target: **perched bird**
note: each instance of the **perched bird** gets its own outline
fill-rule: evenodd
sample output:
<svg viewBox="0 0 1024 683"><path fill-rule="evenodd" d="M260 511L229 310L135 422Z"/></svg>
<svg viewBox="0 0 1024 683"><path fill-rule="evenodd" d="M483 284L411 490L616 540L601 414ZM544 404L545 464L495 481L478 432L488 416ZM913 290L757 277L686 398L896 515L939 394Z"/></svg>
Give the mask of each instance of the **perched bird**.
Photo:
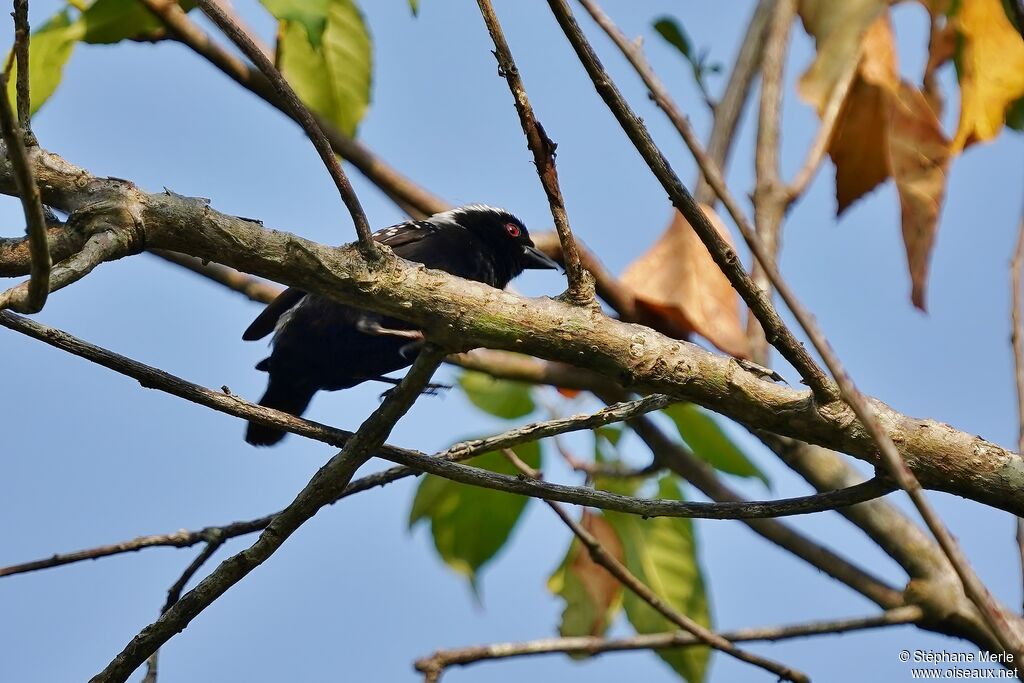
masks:
<svg viewBox="0 0 1024 683"><path fill-rule="evenodd" d="M289 287L270 303L243 333L243 340L258 340L273 332L271 355L255 367L269 373L269 384L259 404L300 416L318 389L331 391L349 388L410 365L416 353L408 353L419 333L409 323L343 304L322 296ZM405 222L373 233L375 240L390 247L399 257L501 289L525 269L555 268L559 265L535 248L524 223L507 211L476 203L433 215L427 220ZM249 422L245 441L258 446L274 445L286 435L284 431Z"/></svg>

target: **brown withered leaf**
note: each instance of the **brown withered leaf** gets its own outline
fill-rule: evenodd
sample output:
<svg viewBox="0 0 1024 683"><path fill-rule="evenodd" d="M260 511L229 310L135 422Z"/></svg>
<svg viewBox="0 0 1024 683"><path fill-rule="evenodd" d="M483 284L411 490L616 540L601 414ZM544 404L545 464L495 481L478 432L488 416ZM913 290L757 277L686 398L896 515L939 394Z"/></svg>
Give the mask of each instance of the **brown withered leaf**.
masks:
<svg viewBox="0 0 1024 683"><path fill-rule="evenodd" d="M672 328L680 339L692 332L700 335L724 352L737 357L748 357L749 347L741 320L739 300L728 280L711 257L700 239L682 215L676 212L668 228L649 250L631 264L621 278L622 283L633 291L638 308L658 320L660 329ZM732 244L729 231L712 208L701 204L702 210L721 235Z"/></svg>
<svg viewBox="0 0 1024 683"><path fill-rule="evenodd" d="M602 636L607 626L603 619L610 613L612 607L622 596L623 585L603 567L595 562L584 548L580 547L568 569L581 583L594 604L598 607L597 611L601 618L599 623L594 623L591 634ZM590 532L607 552L619 562L624 562L624 549L617 533L604 517L585 510L581 521L583 528Z"/></svg>
<svg viewBox="0 0 1024 683"><path fill-rule="evenodd" d="M897 68L894 38L888 12L876 18L863 34L862 57L839 117L829 147L829 153L836 167L837 213L841 213L854 202L890 177L894 179L900 200L902 229L912 287L912 304L924 310L929 262L945 192L946 177L951 156L950 144L937 118L940 102L937 91L932 91L930 97L917 88L901 80ZM936 34L926 74L926 82L949 56L949 36ZM947 0L933 0L932 12Z"/></svg>
<svg viewBox="0 0 1024 683"><path fill-rule="evenodd" d="M891 101L888 131L888 153L891 171L897 187L901 205L902 230L912 284L912 302L917 307L925 311L925 294L931 253L934 243L945 190L948 169L952 154L949 142L934 111L922 91L902 81L896 94Z"/></svg>
<svg viewBox="0 0 1024 683"><path fill-rule="evenodd" d="M888 178L889 170L886 149L886 125L891 97L898 84L894 38L887 13L874 21L863 35L863 56L835 126L828 150L836 168L837 215L841 213L855 201L872 190Z"/></svg>
<svg viewBox="0 0 1024 683"><path fill-rule="evenodd" d="M798 88L801 97L820 111L828 101L833 91L851 64L860 58L864 34L879 15L885 11L888 5L887 0L844 0L840 3L833 0L799 0L798 12L808 34L816 39L817 55L809 68L801 77Z"/></svg>
<svg viewBox="0 0 1024 683"><path fill-rule="evenodd" d="M1001 0L969 0L961 3L952 21L962 40L959 64L961 108L958 128L952 146L954 153L958 153L971 143L993 139L1002 129L1007 109L1015 101L1024 96L1024 40L1014 28L1004 10Z"/></svg>

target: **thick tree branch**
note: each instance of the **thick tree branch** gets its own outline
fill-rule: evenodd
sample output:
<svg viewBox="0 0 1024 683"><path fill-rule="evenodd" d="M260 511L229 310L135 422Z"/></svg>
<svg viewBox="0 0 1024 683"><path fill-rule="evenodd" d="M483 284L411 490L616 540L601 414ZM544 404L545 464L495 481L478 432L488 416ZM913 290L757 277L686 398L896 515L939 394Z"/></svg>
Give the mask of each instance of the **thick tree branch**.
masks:
<svg viewBox="0 0 1024 683"><path fill-rule="evenodd" d="M731 502L722 504L639 499L587 488L532 481L457 464L454 460L535 440L566 431L596 426L613 417L624 419L667 404L670 400L662 395L642 399L624 412L612 411L582 418L571 418L532 425L495 436L470 442L465 451L448 451L445 458L431 458L420 452L384 445L375 454L387 460L463 483L507 492L651 517L662 516L720 519L760 518L813 513L876 498L893 491L892 485L880 479L841 491L767 502ZM0 326L7 327L136 379L145 387L158 389L225 413L275 427L335 446L348 447L352 433L260 406L231 395L213 391L81 340L61 331L6 312L0 312Z"/></svg>
<svg viewBox="0 0 1024 683"><path fill-rule="evenodd" d="M339 453L319 470L289 506L274 518L252 546L228 559L160 616L158 620L141 631L105 669L92 679L92 683L122 682L163 644L186 627L190 621L279 549L293 532L342 493L357 469L379 449L396 423L414 403L443 359L443 351L431 344L426 344L409 371L398 386L387 394L383 402L364 422Z"/></svg>
<svg viewBox="0 0 1024 683"><path fill-rule="evenodd" d="M494 54L499 66L499 73L507 82L514 99L516 110L530 150L533 155L537 172L546 194L558 237L569 283L568 301L581 305L592 303L594 294L594 281L582 266L578 248L570 227L559 183L555 158L556 145L547 135L534 113L514 59L490 0L478 0L479 9L495 47Z"/></svg>
<svg viewBox="0 0 1024 683"><path fill-rule="evenodd" d="M732 273L737 263L727 255L734 253L708 222L650 137L645 127L631 110L603 68L589 43L576 23L565 0L548 0L555 16L599 92L653 172L659 179L677 207L702 239L716 261L760 321L769 340L801 373L821 400L835 398L835 387L829 379L812 374L821 372L816 364L805 365L804 350L781 321L763 291L757 289L745 272ZM779 275L770 256L756 235L743 231L744 237L755 256L822 358L838 387L841 398L850 407L877 447L884 467L907 493L963 582L965 591L980 612L996 638L1015 659L1024 659L1024 640L1009 620L1010 616L995 600L975 573L953 537L925 498L921 485L895 445L892 435L884 428L875 411L855 386L814 321ZM782 25L792 19L793 0L780 0L775 21L778 33L782 33ZM800 348L791 347L789 338ZM706 226L697 225L702 219Z"/></svg>
<svg viewBox="0 0 1024 683"><path fill-rule="evenodd" d="M521 642L511 642L436 651L433 655L416 660L415 667L420 673L438 672L438 676L448 667L465 666L485 661L558 653L591 657L610 652L690 647L704 644L698 638L682 631L647 634L618 639L590 636L553 638ZM742 629L720 632L722 637L732 642L775 641L821 635L830 635L918 622L922 616L921 610L913 605L891 609L874 616L813 622L801 624Z"/></svg>
<svg viewBox="0 0 1024 683"><path fill-rule="evenodd" d="M616 321L595 310L583 309L547 299L531 300L388 257L369 265L348 248L333 249L212 210L205 202L172 194L146 194L126 182L97 178L36 147L30 156L47 202L67 212L104 198L134 209L142 218L136 229L147 247L178 251L323 294L343 302L408 320L451 344L512 350L589 369L644 393L663 393L711 408L753 429L762 429L855 455L875 465L880 462L874 441L846 406L837 402L822 407L807 392L773 384L735 362L645 328ZM1019 455L941 423L905 416L875 401L879 417L898 441L903 455L924 484L1016 513L1024 513L1024 463ZM0 193L15 193L10 164L0 162Z"/></svg>
<svg viewBox="0 0 1024 683"><path fill-rule="evenodd" d="M300 99L264 51L212 0L196 0L203 11L259 69L270 82L278 96L304 131L317 151L336 186L342 199L352 218L358 238L360 250L366 258L376 258L377 248L366 215L350 182L324 133L310 111Z"/></svg>

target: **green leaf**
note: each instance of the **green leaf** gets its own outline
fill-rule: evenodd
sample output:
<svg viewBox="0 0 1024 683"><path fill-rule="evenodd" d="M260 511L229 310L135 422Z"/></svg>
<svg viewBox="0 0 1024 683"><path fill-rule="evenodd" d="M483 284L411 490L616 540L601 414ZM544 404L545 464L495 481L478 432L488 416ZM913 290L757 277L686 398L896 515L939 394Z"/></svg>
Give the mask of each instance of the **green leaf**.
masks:
<svg viewBox="0 0 1024 683"><path fill-rule="evenodd" d="M674 46L687 60L692 62L693 58L693 53L691 41L679 23L671 17L662 17L653 24L653 28L670 44Z"/></svg>
<svg viewBox="0 0 1024 683"><path fill-rule="evenodd" d="M691 519L660 517L646 520L636 515L607 511L604 516L616 531L622 542L626 567L673 608L710 629L711 620L702 572L697 559L696 546ZM680 649L658 650L657 654L689 683L700 683L704 679L710 654L708 647L692 647ZM628 590L624 596L624 608L631 625L641 634L678 630L677 626ZM683 498L674 477L665 477L659 482L659 498L678 500Z"/></svg>
<svg viewBox="0 0 1024 683"><path fill-rule="evenodd" d="M536 407L531 394L530 385L520 382L496 379L485 373L474 371L466 371L459 377L459 383L469 400L476 406L487 413L506 419L514 419L533 413Z"/></svg>
<svg viewBox="0 0 1024 683"><path fill-rule="evenodd" d="M1024 132L1024 96L1011 104L1006 113L1005 121L1007 126L1019 132Z"/></svg>
<svg viewBox="0 0 1024 683"><path fill-rule="evenodd" d="M419 8L419 0L409 0L409 4L411 12L412 12L413 16L418 16Z"/></svg>
<svg viewBox="0 0 1024 683"><path fill-rule="evenodd" d="M151 40L164 30L162 22L137 0L96 0L80 16L85 28L83 42L94 44L111 44L126 40ZM183 0L179 3L186 13L196 6L195 0Z"/></svg>
<svg viewBox="0 0 1024 683"><path fill-rule="evenodd" d="M80 21L72 22L67 9L53 17L30 36L29 72L31 105L31 112L35 113L55 91L60 82L64 65L70 57L77 42L82 38L84 27ZM14 64L8 83L8 96L14 108L16 99L16 78L17 68Z"/></svg>
<svg viewBox="0 0 1024 683"><path fill-rule="evenodd" d="M279 67L296 92L306 105L331 122L346 135L353 136L369 104L372 68L371 40L361 13L351 0L316 0L327 3L325 22L321 32L310 31L308 20L283 20L280 26L277 58Z"/></svg>
<svg viewBox="0 0 1024 683"><path fill-rule="evenodd" d="M674 422L681 437L696 455L721 471L743 477L756 477L762 480L766 486L771 486L768 478L740 449L728 436L710 413L693 404L687 403L678 403L667 407L664 411Z"/></svg>
<svg viewBox="0 0 1024 683"><path fill-rule="evenodd" d="M330 0L260 0L261 4L278 20L294 22L305 28L309 42L313 48L320 48L323 34L327 22Z"/></svg>
<svg viewBox="0 0 1024 683"><path fill-rule="evenodd" d="M509 538L530 498L458 483L432 475L426 475L419 484L409 516L410 528L423 519L429 523L435 547L442 559L456 571L466 576L475 590L479 570L500 551ZM515 475L519 472L500 452L482 454L471 462L474 466L500 473ZM513 449L520 458L533 468L540 468L541 454L539 443L533 442L517 446Z"/></svg>
<svg viewBox="0 0 1024 683"><path fill-rule="evenodd" d="M603 635L622 607L623 585L601 566L595 563L579 541L574 538L562 563L549 579L547 588L565 601L559 632L563 637L588 635L597 636ZM599 514L585 510L581 522L584 528L594 535L606 550L620 562L624 560L622 545L613 527Z"/></svg>

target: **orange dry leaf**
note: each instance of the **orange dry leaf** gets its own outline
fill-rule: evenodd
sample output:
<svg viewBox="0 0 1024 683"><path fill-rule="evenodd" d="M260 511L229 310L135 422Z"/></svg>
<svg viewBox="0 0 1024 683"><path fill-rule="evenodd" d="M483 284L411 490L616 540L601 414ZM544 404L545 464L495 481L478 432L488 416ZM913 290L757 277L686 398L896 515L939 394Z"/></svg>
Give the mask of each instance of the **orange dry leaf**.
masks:
<svg viewBox="0 0 1024 683"><path fill-rule="evenodd" d="M1015 101L1024 96L1024 40L1014 28L1005 13L1001 0L971 0L962 2L952 20L963 42L959 60L961 97L961 109L958 129L953 142L953 150L956 154L971 143L993 139L1002 128L1008 107Z"/></svg>
<svg viewBox="0 0 1024 683"><path fill-rule="evenodd" d="M860 57L864 34L876 19L887 8L888 0L844 0L840 3L833 0L800 0L798 10L807 33L816 38L817 54L814 61L801 78L798 87L801 97L820 111L828 101L834 89L848 71L848 66Z"/></svg>
<svg viewBox="0 0 1024 683"><path fill-rule="evenodd" d="M678 336L683 337L692 332L699 334L724 352L741 358L749 355L749 347L740 318L740 308L736 293L688 222L677 211L669 227L649 250L629 266L620 280L634 292L638 308L678 331ZM702 210L721 235L731 243L730 233L712 208L701 204Z"/></svg>
<svg viewBox="0 0 1024 683"><path fill-rule="evenodd" d="M577 544L577 552L568 567L568 571L577 577L594 606L595 621L591 626L590 635L603 635L608 626L605 622L613 606L620 599L623 588L622 584L603 567L593 561L588 551ZM614 529L603 517L586 510L582 514L581 524L600 544L610 555L620 562L625 562L622 543Z"/></svg>
<svg viewBox="0 0 1024 683"><path fill-rule="evenodd" d="M839 213L889 177L894 179L900 199L903 236L912 284L912 303L924 310L928 267L942 205L951 150L937 118L938 98L931 100L919 89L899 79L896 63L895 43L888 12L877 18L863 34L861 56L854 79L848 92L829 145L829 153L836 167L836 193ZM944 58L943 52L949 47L938 34L929 68L931 74Z"/></svg>
<svg viewBox="0 0 1024 683"><path fill-rule="evenodd" d="M836 124L829 147L829 153L836 167L837 214L841 214L848 206L886 180L890 174L886 150L886 129L891 93L898 85L894 40L888 14L875 20L863 35L863 55Z"/></svg>
<svg viewBox="0 0 1024 683"><path fill-rule="evenodd" d="M891 102L888 133L888 153L891 170L900 197L903 235L912 284L912 303L919 308L925 310L925 294L930 256L937 230L951 154L950 143L925 95L918 89L903 82Z"/></svg>

